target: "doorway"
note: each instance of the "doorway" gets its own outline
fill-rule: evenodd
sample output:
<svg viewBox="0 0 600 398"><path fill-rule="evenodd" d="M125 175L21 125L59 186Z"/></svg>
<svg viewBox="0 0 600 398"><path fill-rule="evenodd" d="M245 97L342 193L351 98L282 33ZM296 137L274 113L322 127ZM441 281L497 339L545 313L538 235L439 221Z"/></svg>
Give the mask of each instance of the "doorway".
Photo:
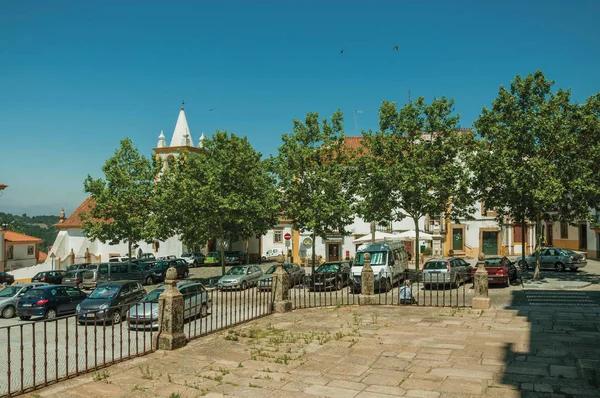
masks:
<svg viewBox="0 0 600 398"><path fill-rule="evenodd" d="M484 254L489 255L498 255L498 231L482 231L482 250Z"/></svg>
<svg viewBox="0 0 600 398"><path fill-rule="evenodd" d="M579 224L579 249L586 250L587 248L587 224Z"/></svg>
<svg viewBox="0 0 600 398"><path fill-rule="evenodd" d="M553 224L547 224L546 227L546 245L549 246L553 246Z"/></svg>
<svg viewBox="0 0 600 398"><path fill-rule="evenodd" d="M452 233L452 249L455 251L462 251L463 249L463 228L453 228Z"/></svg>
<svg viewBox="0 0 600 398"><path fill-rule="evenodd" d="M328 246L328 252L327 261L339 261L340 259L340 246L342 246L338 243L329 243Z"/></svg>

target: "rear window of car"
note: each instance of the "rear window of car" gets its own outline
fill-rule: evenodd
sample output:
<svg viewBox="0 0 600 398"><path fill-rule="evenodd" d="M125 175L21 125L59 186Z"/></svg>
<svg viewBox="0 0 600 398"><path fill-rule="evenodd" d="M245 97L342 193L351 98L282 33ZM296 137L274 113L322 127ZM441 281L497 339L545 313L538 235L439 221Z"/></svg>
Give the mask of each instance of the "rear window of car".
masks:
<svg viewBox="0 0 600 398"><path fill-rule="evenodd" d="M484 266L500 266L501 264L501 258L494 258L492 259L486 259L485 262Z"/></svg>
<svg viewBox="0 0 600 398"><path fill-rule="evenodd" d="M66 273L65 277L68 278L75 278L77 275L77 271L70 271Z"/></svg>
<svg viewBox="0 0 600 398"><path fill-rule="evenodd" d="M444 261L430 261L425 264L425 269L442 270L442 269L445 270L447 269L447 263Z"/></svg>
<svg viewBox="0 0 600 398"><path fill-rule="evenodd" d="M26 299L40 299L45 297L46 293L47 292L43 289L32 289L30 290L24 294L23 298Z"/></svg>

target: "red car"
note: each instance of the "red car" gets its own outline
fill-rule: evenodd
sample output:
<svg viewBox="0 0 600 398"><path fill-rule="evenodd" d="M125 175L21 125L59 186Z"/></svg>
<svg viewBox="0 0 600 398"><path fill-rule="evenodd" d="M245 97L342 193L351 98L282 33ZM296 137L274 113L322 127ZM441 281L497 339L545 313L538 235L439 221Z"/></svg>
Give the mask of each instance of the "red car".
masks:
<svg viewBox="0 0 600 398"><path fill-rule="evenodd" d="M510 281L514 279L516 270L513 265L511 268L512 262L507 257L497 256L492 257L485 258L485 268L488 272L488 284L499 284L507 287L510 285ZM473 279L474 280L477 267L475 266L472 271Z"/></svg>

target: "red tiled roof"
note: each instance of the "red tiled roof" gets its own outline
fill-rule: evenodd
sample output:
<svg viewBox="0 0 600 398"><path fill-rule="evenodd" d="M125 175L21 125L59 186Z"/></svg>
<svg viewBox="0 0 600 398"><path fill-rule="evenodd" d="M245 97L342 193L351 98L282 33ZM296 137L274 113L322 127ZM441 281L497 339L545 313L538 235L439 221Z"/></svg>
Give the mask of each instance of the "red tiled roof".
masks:
<svg viewBox="0 0 600 398"><path fill-rule="evenodd" d="M17 243L41 243L42 239L15 232L11 231L6 231L4 237L5 240L10 242Z"/></svg>
<svg viewBox="0 0 600 398"><path fill-rule="evenodd" d="M94 203L91 197L87 197L82 203L63 223L59 223L55 224L56 229L69 228L82 228L82 221L80 217L82 213L88 213L94 205Z"/></svg>
<svg viewBox="0 0 600 398"><path fill-rule="evenodd" d="M48 257L47 253L41 252L40 250L39 255L38 261L41 263L44 262L47 258Z"/></svg>
<svg viewBox="0 0 600 398"><path fill-rule="evenodd" d="M363 137L361 136L345 136L344 147L351 149L356 149L360 147L363 141Z"/></svg>

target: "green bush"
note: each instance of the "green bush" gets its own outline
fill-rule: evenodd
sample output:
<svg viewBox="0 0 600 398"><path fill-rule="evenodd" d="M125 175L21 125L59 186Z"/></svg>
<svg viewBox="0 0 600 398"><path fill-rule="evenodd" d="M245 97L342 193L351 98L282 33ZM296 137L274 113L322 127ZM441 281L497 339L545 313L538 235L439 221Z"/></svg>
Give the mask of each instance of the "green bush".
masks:
<svg viewBox="0 0 600 398"><path fill-rule="evenodd" d="M432 249L431 247L427 247L423 250L423 254L428 256L432 254Z"/></svg>

